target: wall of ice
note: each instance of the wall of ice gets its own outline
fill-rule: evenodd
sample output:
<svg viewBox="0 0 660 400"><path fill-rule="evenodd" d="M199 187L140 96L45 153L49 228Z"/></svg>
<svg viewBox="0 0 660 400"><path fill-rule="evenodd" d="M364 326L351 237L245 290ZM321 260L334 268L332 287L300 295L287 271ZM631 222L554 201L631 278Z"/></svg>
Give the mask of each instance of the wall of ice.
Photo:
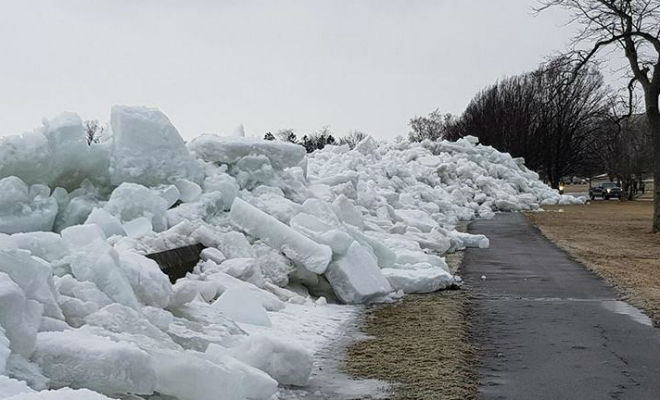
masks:
<svg viewBox="0 0 660 400"><path fill-rule="evenodd" d="M390 301L406 293L436 291L461 282L449 270L442 255L468 247L488 247L488 238L455 231L457 222L492 217L496 211L537 210L541 205L584 201L560 195L538 180L521 162L467 137L456 142L380 143L368 137L354 149L333 145L307 156L299 145L239 137L204 135L186 144L164 114L150 108L117 106L111 111L111 135L105 143L87 145L80 117L74 114L62 114L32 132L0 140L0 400L42 398L93 399L158 393L183 400L217 399L219 386L225 399L269 399L280 385L305 385L312 368L309 327L316 326L314 337L327 337L337 323L321 318L338 310L332 303L360 303ZM172 285L155 263L143 254L200 242L206 247L195 270Z"/></svg>

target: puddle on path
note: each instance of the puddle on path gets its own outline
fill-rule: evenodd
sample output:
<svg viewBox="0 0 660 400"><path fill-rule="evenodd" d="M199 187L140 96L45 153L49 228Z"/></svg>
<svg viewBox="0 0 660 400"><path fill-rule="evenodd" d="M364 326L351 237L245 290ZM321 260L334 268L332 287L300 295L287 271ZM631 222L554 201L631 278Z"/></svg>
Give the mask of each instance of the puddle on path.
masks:
<svg viewBox="0 0 660 400"><path fill-rule="evenodd" d="M640 311L639 309L623 301L613 300L605 301L601 303L604 308L615 313L629 316L633 320L641 324L649 326L653 326L651 319Z"/></svg>

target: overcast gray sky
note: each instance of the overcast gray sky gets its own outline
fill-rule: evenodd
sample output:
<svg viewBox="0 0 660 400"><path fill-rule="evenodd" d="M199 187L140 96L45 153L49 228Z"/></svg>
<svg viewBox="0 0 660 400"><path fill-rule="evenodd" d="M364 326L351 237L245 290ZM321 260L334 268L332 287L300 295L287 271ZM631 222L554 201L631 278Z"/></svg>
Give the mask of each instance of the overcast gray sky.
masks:
<svg viewBox="0 0 660 400"><path fill-rule="evenodd" d="M38 126L42 117L50 117L61 111L76 111L85 119L108 120L112 104L150 105L163 110L186 139L204 132L229 133L242 122L248 135L262 135L265 131L291 127L302 135L328 124L338 136L356 128L382 139L408 133L407 119L439 108L443 112L461 113L475 92L501 77L533 69L548 55L565 47L572 30L562 26L564 16L554 11L534 18L531 12L535 0L438 0L320 1L104 0L0 1L0 135L20 133Z"/></svg>

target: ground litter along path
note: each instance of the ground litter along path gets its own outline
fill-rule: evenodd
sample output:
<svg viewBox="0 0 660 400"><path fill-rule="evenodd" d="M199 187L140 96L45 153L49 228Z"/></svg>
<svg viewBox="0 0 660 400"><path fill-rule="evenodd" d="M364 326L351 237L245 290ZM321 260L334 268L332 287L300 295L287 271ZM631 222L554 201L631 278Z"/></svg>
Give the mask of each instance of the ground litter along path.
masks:
<svg viewBox="0 0 660 400"><path fill-rule="evenodd" d="M660 331L650 326L650 320L618 298L617 292L542 236L520 213L497 214L494 219L474 221L469 228L469 232L485 234L490 240L490 249L467 249L462 269L465 282L472 294L474 311L473 334L481 351L479 399L584 399L657 399L660 394Z"/></svg>

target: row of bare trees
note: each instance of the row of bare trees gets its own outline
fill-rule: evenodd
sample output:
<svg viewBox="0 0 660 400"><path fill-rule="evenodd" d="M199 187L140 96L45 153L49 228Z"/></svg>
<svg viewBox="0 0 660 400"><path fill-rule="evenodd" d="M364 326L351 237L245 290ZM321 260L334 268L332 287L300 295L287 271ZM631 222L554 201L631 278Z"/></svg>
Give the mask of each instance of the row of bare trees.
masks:
<svg viewBox="0 0 660 400"><path fill-rule="evenodd" d="M602 76L594 66L584 68L575 73L575 64L564 56L551 61L532 72L504 79L479 92L471 101L462 115L458 118L435 111L426 117L416 117L411 120L409 140L438 139L454 140L467 135L477 135L482 143L524 158L528 167L536 171L555 188L562 178L575 175L588 176L604 173L621 182L624 189L633 187L633 181L652 171L652 138L648 123L641 115L621 115L621 105L614 93L604 84Z"/></svg>
<svg viewBox="0 0 660 400"><path fill-rule="evenodd" d="M600 73L594 68L583 69L573 80L571 63L564 58L558 58L532 72L502 80L483 90L476 95L459 118L447 118L443 128L445 138L453 140L466 135L477 135L482 144L489 145L518 157L524 157L528 167L539 172L553 187L557 187L562 177L570 175L584 175L596 172L601 161L599 147L603 133L612 127L611 97Z"/></svg>

